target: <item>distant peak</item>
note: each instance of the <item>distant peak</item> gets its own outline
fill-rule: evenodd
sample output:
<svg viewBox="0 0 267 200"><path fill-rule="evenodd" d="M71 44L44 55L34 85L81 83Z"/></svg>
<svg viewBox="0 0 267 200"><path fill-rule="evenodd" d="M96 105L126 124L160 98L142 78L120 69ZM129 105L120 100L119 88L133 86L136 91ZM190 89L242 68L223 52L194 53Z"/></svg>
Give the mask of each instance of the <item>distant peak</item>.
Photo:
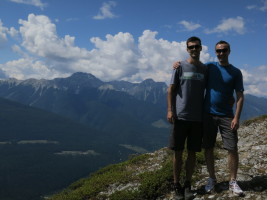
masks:
<svg viewBox="0 0 267 200"><path fill-rule="evenodd" d="M78 86L94 87L98 87L104 83L101 80L97 78L93 75L89 73L80 72L76 72L69 77L68 78L60 79L62 81L68 86L66 87L71 87L69 86L76 88Z"/></svg>
<svg viewBox="0 0 267 200"><path fill-rule="evenodd" d="M95 76L89 73L79 72L77 72L73 74L69 77L79 77L91 79L97 79Z"/></svg>
<svg viewBox="0 0 267 200"><path fill-rule="evenodd" d="M156 82L152 79L151 78L144 80L143 83L154 83Z"/></svg>
<svg viewBox="0 0 267 200"><path fill-rule="evenodd" d="M154 85L155 83L156 82L152 79L151 78L147 79L141 82L141 85Z"/></svg>

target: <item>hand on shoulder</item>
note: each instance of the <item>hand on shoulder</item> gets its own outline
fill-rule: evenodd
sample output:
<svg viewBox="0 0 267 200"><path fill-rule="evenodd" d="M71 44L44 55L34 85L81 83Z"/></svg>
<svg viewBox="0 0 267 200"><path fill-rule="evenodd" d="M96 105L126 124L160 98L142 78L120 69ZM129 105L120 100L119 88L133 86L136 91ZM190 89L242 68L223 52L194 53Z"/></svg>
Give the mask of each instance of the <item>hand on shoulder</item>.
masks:
<svg viewBox="0 0 267 200"><path fill-rule="evenodd" d="M181 61L177 61L173 63L173 69L176 69L180 67L181 63Z"/></svg>

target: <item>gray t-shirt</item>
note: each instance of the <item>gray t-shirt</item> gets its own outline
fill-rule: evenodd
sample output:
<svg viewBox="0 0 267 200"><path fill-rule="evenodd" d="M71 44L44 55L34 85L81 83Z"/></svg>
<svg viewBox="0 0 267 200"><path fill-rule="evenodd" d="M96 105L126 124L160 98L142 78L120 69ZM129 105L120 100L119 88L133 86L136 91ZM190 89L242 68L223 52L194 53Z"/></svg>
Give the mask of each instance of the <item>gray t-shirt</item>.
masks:
<svg viewBox="0 0 267 200"><path fill-rule="evenodd" d="M175 104L173 108L173 113L174 111L176 117L181 120L194 121L202 121L203 106L205 89L207 76L207 69L206 65L202 64L197 66L191 64L186 61L182 61L180 67L177 69L173 70L173 72L170 84L175 84L175 91L174 100Z"/></svg>

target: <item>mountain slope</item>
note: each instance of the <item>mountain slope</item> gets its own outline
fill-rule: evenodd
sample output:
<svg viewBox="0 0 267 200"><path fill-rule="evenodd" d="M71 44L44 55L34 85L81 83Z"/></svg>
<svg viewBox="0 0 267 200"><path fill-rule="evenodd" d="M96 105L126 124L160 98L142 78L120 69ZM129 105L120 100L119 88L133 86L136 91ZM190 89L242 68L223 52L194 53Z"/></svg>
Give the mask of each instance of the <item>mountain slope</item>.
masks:
<svg viewBox="0 0 267 200"><path fill-rule="evenodd" d="M0 199L25 200L37 200L40 196L62 188L71 182L96 170L100 167L126 159L133 151L117 144L103 136L104 134L89 127L52 113L0 98L0 161Z"/></svg>
<svg viewBox="0 0 267 200"><path fill-rule="evenodd" d="M245 95L245 100L241 117L242 122L244 120L246 120L251 119L251 118L266 114L267 114L267 99L262 97L258 97L248 94Z"/></svg>
<svg viewBox="0 0 267 200"><path fill-rule="evenodd" d="M82 199L87 200L98 200L102 199L119 200L149 200L153 199L162 200L170 200L175 199L174 193L171 189L172 177L172 152L165 147L152 153L147 153L131 159L125 162L108 166L102 169L88 177L81 179L77 181L61 192L52 196L47 199L54 200L78 200ZM265 158L267 146L267 115L244 122L239 129L240 140L239 141L240 151L239 149L240 161L238 175L239 183L246 195L246 199L256 200L259 199L266 199L267 185L267 178L266 174L267 170L267 162ZM218 137L215 165L218 183L213 194L205 194L204 189L208 175L204 160L203 154L198 152L198 160L196 170L193 176L194 193L196 194L196 199L218 199L225 200L238 198L231 195L228 190L228 180L227 154L221 145L220 137ZM258 134L250 134L255 131Z"/></svg>
<svg viewBox="0 0 267 200"><path fill-rule="evenodd" d="M108 137L112 137L117 143L125 143L140 146L149 150L154 150L165 145L167 137L166 132L167 124L165 120L165 103L159 103L166 99L162 94L166 88L166 86L162 88L162 84L156 83L150 80L138 85L129 83L130 87L126 88L128 92L123 91L123 89L119 82L115 84L102 82L91 74L80 73L76 73L67 78L60 78L52 80L37 80L31 79L23 81L14 80L0 81L0 96L28 105L50 111L71 119L82 123L97 130L104 131ZM146 99L141 95L142 91L146 91ZM161 125L156 125L159 120ZM161 92L157 92L159 87ZM155 141L150 139L155 137Z"/></svg>

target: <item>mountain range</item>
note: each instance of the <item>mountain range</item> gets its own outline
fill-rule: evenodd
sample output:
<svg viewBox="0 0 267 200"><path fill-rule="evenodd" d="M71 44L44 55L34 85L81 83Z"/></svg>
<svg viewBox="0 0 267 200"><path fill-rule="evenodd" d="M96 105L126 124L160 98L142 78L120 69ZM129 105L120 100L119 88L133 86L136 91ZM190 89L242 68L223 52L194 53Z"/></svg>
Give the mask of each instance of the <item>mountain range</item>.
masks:
<svg viewBox="0 0 267 200"><path fill-rule="evenodd" d="M19 80L11 79L0 81L0 104L1 110L0 119L0 135L1 161L0 166L2 174L0 183L5 186L0 189L0 199L7 199L36 200L38 196L57 190L67 185L74 180L87 175L101 167L127 159L130 154L143 153L154 151L167 145L169 134L169 126L166 120L166 99L167 85L162 82L158 82L148 79L140 83L132 83L125 81L116 81L104 82L90 74L79 72L65 78L57 78L52 80L36 79ZM267 99L245 94L245 105L240 120L244 120L267 113Z"/></svg>
<svg viewBox="0 0 267 200"><path fill-rule="evenodd" d="M134 136L151 129L154 133L161 131L156 127L153 128L153 124L157 124L157 122L164 122L165 114L161 115L165 112L166 104L166 90L167 86L163 83L157 83L152 80L147 80L139 84L135 84L123 81L103 82L90 74L80 73L76 73L67 78L60 78L52 80L38 80L32 79L21 81L13 79L0 82L0 97L19 102L20 103L52 112L79 122L99 130L108 132L109 136L114 136L121 141L132 141L141 139ZM120 135L121 132L133 133L134 137L133 140L129 137L124 137L126 134ZM167 125L165 121L165 126Z"/></svg>
<svg viewBox="0 0 267 200"><path fill-rule="evenodd" d="M166 111L166 97L167 87L166 83L153 81L152 79L148 79L140 83L132 83L125 81L116 81L104 82L92 75L87 73L78 72L66 78L57 78L52 80L36 79L18 80L14 79L0 80L0 97L16 101L20 103L52 112L104 131L115 132L122 131L122 127L113 127L117 120L121 124L127 124L132 121L133 124L142 122L146 125L148 124L154 126L160 122L163 127L166 127L165 115ZM241 118L242 121L259 115L266 114L267 110L267 99L253 96L249 94L245 96L245 103ZM127 131L130 127L124 127ZM103 121L106 124L103 126Z"/></svg>

